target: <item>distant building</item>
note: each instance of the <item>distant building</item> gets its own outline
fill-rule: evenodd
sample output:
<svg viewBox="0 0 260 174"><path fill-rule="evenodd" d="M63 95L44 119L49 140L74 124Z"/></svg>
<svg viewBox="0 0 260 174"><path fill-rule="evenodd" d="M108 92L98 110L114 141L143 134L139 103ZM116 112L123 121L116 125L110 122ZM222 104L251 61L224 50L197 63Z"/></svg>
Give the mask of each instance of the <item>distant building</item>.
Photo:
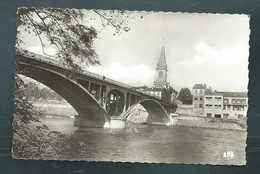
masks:
<svg viewBox="0 0 260 174"><path fill-rule="evenodd" d="M157 74L156 79L154 82L153 87L149 87L145 86L141 87L137 87L136 89L143 91L143 92L156 97L163 100L170 102L174 102L176 101L178 92L172 88L168 82L167 81L167 71L168 71L167 67L168 67L166 62L165 51L164 45L163 44L160 55L159 60L156 67L156 72Z"/></svg>
<svg viewBox="0 0 260 174"><path fill-rule="evenodd" d="M204 96L204 115L207 117L223 118L223 94L221 93L209 91L206 91L205 95Z"/></svg>
<svg viewBox="0 0 260 174"><path fill-rule="evenodd" d="M206 84L195 84L194 87L193 87L191 92L193 96L193 115L196 116L204 116L204 96L207 89L207 88Z"/></svg>
<svg viewBox="0 0 260 174"><path fill-rule="evenodd" d="M241 118L246 117L248 108L248 100L247 93L245 92L220 92L223 93L224 98L223 103L223 114L224 118L236 119L240 119Z"/></svg>
<svg viewBox="0 0 260 174"><path fill-rule="evenodd" d="M177 101L177 96L178 92L172 88L173 87L168 86L165 88L161 88L149 87L145 86L143 87L139 87L135 88L139 90L142 91L147 94L163 100L166 101L171 102L175 102L176 99Z"/></svg>
<svg viewBox="0 0 260 174"><path fill-rule="evenodd" d="M210 88L205 85L207 84L195 84L192 90L193 100L193 115L196 116L201 116L218 118L231 119L240 119L246 117L248 106L248 100L247 93L245 92L223 92L215 91Z"/></svg>

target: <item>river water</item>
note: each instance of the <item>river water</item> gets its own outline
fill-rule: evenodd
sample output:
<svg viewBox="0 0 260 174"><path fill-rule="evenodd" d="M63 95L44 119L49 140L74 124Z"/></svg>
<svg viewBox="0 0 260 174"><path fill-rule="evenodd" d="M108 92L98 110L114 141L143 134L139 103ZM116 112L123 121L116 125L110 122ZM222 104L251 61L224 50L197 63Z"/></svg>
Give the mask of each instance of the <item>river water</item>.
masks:
<svg viewBox="0 0 260 174"><path fill-rule="evenodd" d="M102 128L89 128L79 129L73 126L74 119L70 118L66 119L54 118L48 118L46 117L40 120L52 130L57 130L69 137L69 143L76 143L80 145L80 152L77 148L70 153L57 156L56 159L69 160L102 161L141 162L167 163L206 164L237 165L245 165L246 131L234 130L224 130L204 128L199 128L175 126L156 126L132 124L128 123L125 130Z"/></svg>

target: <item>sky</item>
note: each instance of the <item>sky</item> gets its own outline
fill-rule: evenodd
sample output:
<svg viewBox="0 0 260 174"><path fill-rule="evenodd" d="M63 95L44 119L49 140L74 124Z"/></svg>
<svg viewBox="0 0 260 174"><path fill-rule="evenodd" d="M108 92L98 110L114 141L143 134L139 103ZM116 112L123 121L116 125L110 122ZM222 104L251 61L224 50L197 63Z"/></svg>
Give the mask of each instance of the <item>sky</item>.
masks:
<svg viewBox="0 0 260 174"><path fill-rule="evenodd" d="M87 70L119 81L134 86L146 85L151 86L156 77L156 73L155 69L159 58L162 45L164 44L166 59L168 67L168 75L167 80L177 92L184 87L191 88L197 83L201 83L206 84L219 91L227 91L246 92L248 83L249 34L250 36L249 23L249 16L245 15L214 14L150 12L150 13L131 12L128 14L129 20L127 24L131 30L127 32L122 31L118 34L114 35L115 28L109 26L103 27L101 19L97 17L92 20L94 13L90 11L84 11L87 16L84 22L88 26L92 26L97 29L98 35L94 42L94 46L101 62L101 66L96 66L88 67ZM24 34L26 42L25 46L28 50L41 54L41 49L39 41L31 36ZM54 48L49 48L49 54L55 54ZM117 20L127 19L123 16Z"/></svg>

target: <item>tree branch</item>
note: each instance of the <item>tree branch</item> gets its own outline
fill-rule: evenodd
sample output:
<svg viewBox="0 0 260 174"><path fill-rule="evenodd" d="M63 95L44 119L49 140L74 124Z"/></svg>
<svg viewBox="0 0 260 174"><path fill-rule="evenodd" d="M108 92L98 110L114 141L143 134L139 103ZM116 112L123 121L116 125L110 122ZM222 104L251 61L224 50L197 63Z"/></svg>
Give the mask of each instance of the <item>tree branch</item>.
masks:
<svg viewBox="0 0 260 174"><path fill-rule="evenodd" d="M36 26L32 20L29 16L30 15L28 15L25 13L26 16L29 20L35 29L37 35L39 39L42 46L42 50L44 54L46 54L44 49L45 45L43 43L42 39L38 30Z"/></svg>

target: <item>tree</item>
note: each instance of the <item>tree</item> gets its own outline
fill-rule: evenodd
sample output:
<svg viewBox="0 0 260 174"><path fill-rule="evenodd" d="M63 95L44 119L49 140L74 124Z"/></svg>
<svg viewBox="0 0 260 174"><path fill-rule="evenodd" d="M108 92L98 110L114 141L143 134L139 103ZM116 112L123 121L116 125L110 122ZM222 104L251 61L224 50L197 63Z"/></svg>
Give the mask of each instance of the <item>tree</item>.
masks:
<svg viewBox="0 0 260 174"><path fill-rule="evenodd" d="M46 56L51 56L46 53L46 47L51 46L56 48L57 52L54 58L62 62L64 66L71 68L73 72L82 71L81 64L84 63L88 66L93 65L99 65L100 63L93 44L94 39L96 38L98 33L95 28L83 24L85 15L82 10L70 9L64 9L24 8L19 8L17 19L17 34L16 51L17 59L19 59L19 55L26 53L23 49L24 41L22 35L22 33L26 32L32 36L33 35L39 39L41 45L42 51ZM52 142L53 138L50 138L50 133L61 138L63 136L58 132L49 132L48 127L45 125L38 126L34 132L30 126L30 122L39 122L36 118L36 114L31 103L29 102L28 93L25 92L28 87L16 73L15 78L14 107L15 105L14 118L14 137L13 144L14 156L26 158L30 158L45 155L48 153L56 153L57 151L56 145ZM100 19L103 27L110 26L114 27L115 31L114 35L118 34L122 31L127 31L131 30L128 26L129 16L130 12L124 11L102 11L92 10ZM45 95L50 93L44 89L40 90L31 85L31 86L36 96L39 92L43 92ZM139 18L144 18L141 14Z"/></svg>
<svg viewBox="0 0 260 174"><path fill-rule="evenodd" d="M53 136L58 139L62 139L65 137L61 133L54 131L50 131L46 125L42 124L34 128L34 129L30 127L30 123L35 122L41 122L36 118L36 114L37 114L33 108L32 104L28 101L28 97L26 97L25 90L28 86L16 74L15 76L14 110L13 131L13 156L21 158L38 158L52 154L56 154L58 151L56 142L52 140L54 140Z"/></svg>
<svg viewBox="0 0 260 174"><path fill-rule="evenodd" d="M189 88L182 88L179 93L178 98L178 100L182 102L184 104L192 104L192 96L191 92Z"/></svg>
<svg viewBox="0 0 260 174"><path fill-rule="evenodd" d="M92 27L87 27L81 23L84 15L81 11L77 10L48 9L42 8L34 9L36 8L19 8L18 12L17 23L17 27L22 29L30 34L33 34L39 38L42 48L43 53L47 55L45 51L46 46L50 45L55 47L57 49L57 53L56 57L62 61L64 65L70 67L75 70L80 70L80 66L76 62L75 60L85 61L86 65L95 65L100 63L93 47L93 39L96 38L97 34L96 30ZM19 30L17 38L17 47L19 47L23 42L22 38L19 37L20 32ZM47 39L47 43L43 42Z"/></svg>
<svg viewBox="0 0 260 174"><path fill-rule="evenodd" d="M40 41L43 53L49 56L44 49L48 46L53 46L58 51L54 58L58 58L66 66L76 71L81 71L80 65L84 62L87 66L100 64L100 62L93 46L93 41L97 36L97 31L94 27L86 25L86 15L87 13L82 10L72 9L63 9L41 8L18 8L17 27L18 29L16 47L19 48L24 42L20 35L23 32L27 32L36 36ZM128 25L130 16L130 12L126 11L104 11L92 10L93 16L92 20L96 20L96 17L99 17L103 27L112 26L115 30L114 36L122 31L128 32L130 29ZM140 12L140 18L143 18L143 12Z"/></svg>

